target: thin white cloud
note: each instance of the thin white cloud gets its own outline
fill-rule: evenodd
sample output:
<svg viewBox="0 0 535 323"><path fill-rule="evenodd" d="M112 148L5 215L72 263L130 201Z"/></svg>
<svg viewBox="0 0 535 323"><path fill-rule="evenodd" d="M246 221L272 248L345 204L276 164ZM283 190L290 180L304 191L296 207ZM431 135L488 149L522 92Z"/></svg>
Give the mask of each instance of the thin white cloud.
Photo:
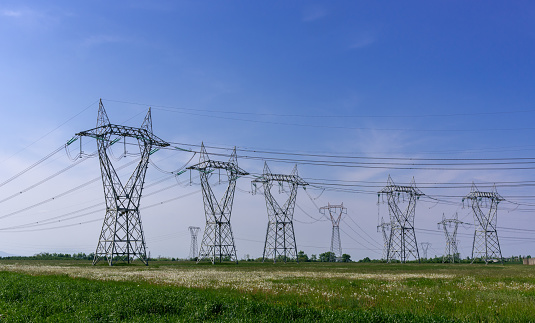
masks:
<svg viewBox="0 0 535 323"><path fill-rule="evenodd" d="M16 18L22 16L22 12L21 11L9 10L2 10L2 15L5 16L10 17L14 17Z"/></svg>
<svg viewBox="0 0 535 323"><path fill-rule="evenodd" d="M302 21L306 22L310 22L315 21L324 17L327 15L327 11L322 7L317 5L313 6L306 7L303 11Z"/></svg>
<svg viewBox="0 0 535 323"><path fill-rule="evenodd" d="M41 30L46 30L54 27L60 24L63 18L72 14L62 12L57 10L22 7L18 8L0 9L0 16L10 18L15 25L19 27L23 27L32 30L38 29Z"/></svg>
<svg viewBox="0 0 535 323"><path fill-rule="evenodd" d="M86 47L90 47L97 46L104 44L115 43L125 42L126 40L123 38L117 36L111 35L93 35L83 40L82 45Z"/></svg>
<svg viewBox="0 0 535 323"><path fill-rule="evenodd" d="M374 43L376 40L375 36L374 36L370 33L361 33L353 38L350 45L350 48L355 49L359 49L367 47Z"/></svg>

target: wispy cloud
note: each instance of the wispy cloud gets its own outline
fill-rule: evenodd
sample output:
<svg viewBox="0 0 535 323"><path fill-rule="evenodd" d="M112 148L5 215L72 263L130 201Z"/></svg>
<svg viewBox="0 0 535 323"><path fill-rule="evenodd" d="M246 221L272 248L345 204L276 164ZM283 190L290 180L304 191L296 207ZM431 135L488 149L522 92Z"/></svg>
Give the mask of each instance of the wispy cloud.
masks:
<svg viewBox="0 0 535 323"><path fill-rule="evenodd" d="M116 36L112 35L93 35L83 40L82 45L82 46L89 47L97 46L105 44L126 42L127 40L121 37Z"/></svg>
<svg viewBox="0 0 535 323"><path fill-rule="evenodd" d="M302 20L305 22L310 22L315 21L324 17L328 14L327 10L324 8L318 5L313 5L315 6L309 6L304 9L303 12Z"/></svg>
<svg viewBox="0 0 535 323"><path fill-rule="evenodd" d="M368 47L376 41L376 38L372 33L368 32L364 32L354 36L350 44L350 48L357 49Z"/></svg>
<svg viewBox="0 0 535 323"><path fill-rule="evenodd" d="M21 12L23 11L7 10L2 10L1 13L2 16L13 17L21 17L23 13Z"/></svg>
<svg viewBox="0 0 535 323"><path fill-rule="evenodd" d="M31 30L39 29L40 30L46 30L52 27L59 25L64 17L71 14L56 10L35 8L23 7L17 8L0 8L0 17L5 17L10 18L13 23L20 27L27 28Z"/></svg>

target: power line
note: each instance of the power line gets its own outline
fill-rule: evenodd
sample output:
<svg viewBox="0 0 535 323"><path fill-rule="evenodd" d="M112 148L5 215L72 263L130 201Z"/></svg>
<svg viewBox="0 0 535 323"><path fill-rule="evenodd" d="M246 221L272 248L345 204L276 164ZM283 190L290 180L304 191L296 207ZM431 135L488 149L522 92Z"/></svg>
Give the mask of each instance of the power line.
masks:
<svg viewBox="0 0 535 323"><path fill-rule="evenodd" d="M3 163L11 158L16 155L30 147L58 129L78 116L93 106L97 103L98 103L98 100L97 100L81 110L81 111L77 113L47 133L41 136L38 137L40 138L31 143L26 146L12 155L1 161L0 163ZM4 185L6 183L1 183L0 187ZM34 167L30 165L30 169ZM21 175L17 174L16 177L20 176ZM63 149L63 145L60 150ZM27 170L23 171L24 172ZM9 181L12 179L8 180Z"/></svg>
<svg viewBox="0 0 535 323"><path fill-rule="evenodd" d="M535 160L535 157L520 157L498 158L426 158L404 157L384 157L362 156L343 154L311 153L302 153L278 151L272 150L236 147L236 151L260 154L279 155L291 156L310 157L332 158L343 159L372 160L385 160L408 161L499 161L514 160ZM200 147L200 144L191 144L185 143L169 142L174 145L180 145L194 147ZM230 148L218 146L210 146L206 145L207 148L228 151Z"/></svg>
<svg viewBox="0 0 535 323"><path fill-rule="evenodd" d="M360 130L391 131L424 132L486 132L490 131L494 132L499 131L510 131L533 130L535 129L530 127L500 128L474 129L444 129L400 128L381 128L359 127L331 126L323 124L319 125L315 124L305 124L285 122L278 122L265 120L243 119L244 118L228 117L214 114L223 112L212 110L206 110L185 108L177 109L179 108L166 107L155 105L137 104L139 105L150 106L156 109L161 110L175 112L183 114L197 116L220 119L246 122L289 126L298 127L309 127L335 129ZM225 112L228 114L251 115L251 112ZM318 116L315 118L324 118L329 117L344 118L344 116ZM121 103L136 104L136 103L122 101ZM347 118L357 118L357 116L345 116ZM114 102L121 102L121 101L107 100ZM262 117L262 114L256 114L257 116ZM198 111L202 111L207 113L198 113ZM374 116L383 118L386 116ZM436 116L446 116L444 115L434 115ZM389 116L393 118L399 116ZM432 115L426 115L429 117L434 116ZM530 109L523 112L531 111ZM292 115L296 117L300 115ZM448 115L452 117L456 115ZM282 117L283 115L277 115ZM302 114L300 117L304 117Z"/></svg>
<svg viewBox="0 0 535 323"><path fill-rule="evenodd" d="M196 112L198 111L214 113L263 116L262 117L268 116L289 117L318 118L393 118L411 118L444 117L475 116L488 115L493 115L514 114L535 112L535 109L515 110L511 110L488 112L466 113L435 114L401 115L334 115L292 114L262 113L246 111L248 112L238 111L227 111L203 109L179 107L153 104L131 102L129 101L109 99L102 99L106 101L150 107L157 109L164 109L184 111L192 111Z"/></svg>
<svg viewBox="0 0 535 323"><path fill-rule="evenodd" d="M4 228L0 229L1 231L6 232L27 232L42 231L61 228L69 227L77 225L81 225L98 221L102 221L103 217L100 218L83 222L72 224L58 226L47 228L38 229L18 230L9 230L9 228ZM194 195L200 193L200 189L196 191L192 192L176 197L166 200L155 203L145 207L141 207L140 210L152 208L158 206L180 199ZM101 209L81 215L70 218L69 219L77 218L89 215L104 211ZM37 224L33 225L29 225L25 227L40 226ZM55 222L51 222L43 224L41 225L47 225ZM68 213L70 214L82 211L80 210L74 212Z"/></svg>
<svg viewBox="0 0 535 323"><path fill-rule="evenodd" d="M381 250L379 249L373 249L368 247L364 245L360 242L355 239L350 235L347 233L342 229L340 230L348 237L355 242L361 246L366 250L371 251L378 254L382 253L376 250Z"/></svg>
<svg viewBox="0 0 535 323"><path fill-rule="evenodd" d="M86 158L81 158L76 161L76 162L71 164L63 169L44 179L34 184L33 184L26 188L1 200L0 199L0 203L1 203L5 202L22 194L42 184L47 182L52 179L60 175L81 163L86 160L88 159Z"/></svg>
<svg viewBox="0 0 535 323"><path fill-rule="evenodd" d="M1 187L9 183L32 169L53 156L60 151L64 149L65 145L62 145L47 155L18 173L14 175L0 184L0 188Z"/></svg>

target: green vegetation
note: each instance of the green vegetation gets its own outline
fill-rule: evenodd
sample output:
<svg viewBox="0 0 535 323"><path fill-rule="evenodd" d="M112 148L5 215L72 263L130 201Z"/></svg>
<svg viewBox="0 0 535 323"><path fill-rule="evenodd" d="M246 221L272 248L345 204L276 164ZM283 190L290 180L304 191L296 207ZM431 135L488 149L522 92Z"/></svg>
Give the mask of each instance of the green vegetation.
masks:
<svg viewBox="0 0 535 323"><path fill-rule="evenodd" d="M94 257L94 253L86 254L81 252L72 254L54 253L50 253L45 252L37 254L31 256L14 256L0 257L0 259L9 260L72 260L92 260Z"/></svg>
<svg viewBox="0 0 535 323"><path fill-rule="evenodd" d="M495 321L518 322L535 321L535 274L533 267L520 265L442 264L405 264L313 262L280 264L250 262L218 264L164 261L151 263L148 267L142 265L108 266L90 266L88 261L28 261L2 260L0 266L0 320L17 322L66 321L88 322L195 321L321 321L406 322Z"/></svg>

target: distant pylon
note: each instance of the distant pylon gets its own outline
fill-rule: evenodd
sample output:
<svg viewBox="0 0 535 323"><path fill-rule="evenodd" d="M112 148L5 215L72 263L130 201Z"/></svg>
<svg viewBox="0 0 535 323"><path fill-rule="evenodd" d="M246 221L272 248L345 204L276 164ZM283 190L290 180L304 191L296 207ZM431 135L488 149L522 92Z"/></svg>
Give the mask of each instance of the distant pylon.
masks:
<svg viewBox="0 0 535 323"><path fill-rule="evenodd" d="M383 260L387 260L388 254L388 248L390 233L390 222L384 222L384 220L381 216L381 224L377 226L377 231L381 230L383 238L383 244L384 242L383 249L382 258Z"/></svg>
<svg viewBox="0 0 535 323"><path fill-rule="evenodd" d="M148 263L146 248L139 207L142 194L143 186L150 155L157 151L154 147L165 147L170 145L153 134L151 112L150 108L140 128L111 124L109 120L101 100L100 101L96 127L76 134L81 137L86 136L96 139L97 144L106 205L106 212L94 258L93 265L105 258L110 266L117 261L125 261L129 263L133 259L137 258L147 265ZM127 136L136 140L140 150L140 160L132 175L125 184L122 183L108 155L109 148L120 139L126 140Z"/></svg>
<svg viewBox="0 0 535 323"><path fill-rule="evenodd" d="M291 259L295 259L298 263L297 250L293 225L293 217L296 200L298 186L303 186L308 185L298 174L296 165L290 175L276 174L272 174L266 162L262 176L252 180L253 192L256 192L256 184L262 183L267 207L268 219L268 224L263 255L263 260L272 258L275 263L279 256L285 262ZM288 198L282 207L278 203L270 192L274 182L278 182L280 190L283 188L284 183L288 184L290 190Z"/></svg>
<svg viewBox="0 0 535 323"><path fill-rule="evenodd" d="M330 252L334 254L334 258L336 258L331 260L340 261L342 256L342 249L340 235L340 221L343 214L347 214L347 208L343 206L343 203L339 205L331 205L328 202L328 206L320 207L320 211L324 216L327 210L328 211L332 224L332 228L331 245Z"/></svg>
<svg viewBox="0 0 535 323"><path fill-rule="evenodd" d="M495 259L503 263L503 259L496 229L497 225L497 214L498 204L505 199L498 194L495 185L492 192L480 192L473 182L470 193L463 199L463 203L466 200L473 210L474 216L474 224L475 228L472 252L472 264L476 257L483 258L487 264L489 260ZM488 213L485 213L481 208L488 208Z"/></svg>
<svg viewBox="0 0 535 323"><path fill-rule="evenodd" d="M395 185L390 176L388 176L387 186L378 192L379 198L382 194L387 196L391 227L387 255L387 262L391 262L392 259L398 259L402 263L406 262L407 258L411 255L419 261L420 260L414 227L414 222L416 202L423 194L416 186L413 178L411 186L405 186ZM403 211L400 207L400 204L406 202L407 205Z"/></svg>
<svg viewBox="0 0 535 323"><path fill-rule="evenodd" d="M443 257L443 263L448 262L455 263L455 258L459 256L458 249L458 242L456 238L459 224L465 224L458 220L458 216L457 211L452 219L446 219L443 213L442 221L438 223L438 228L442 228L444 232L446 241L445 251Z"/></svg>
<svg viewBox="0 0 535 323"><path fill-rule="evenodd" d="M200 227L198 227L190 226L189 229L191 236L191 241L190 248L189 259L193 259L197 258L198 254L198 250L197 239L198 234L200 230Z"/></svg>
<svg viewBox="0 0 535 323"><path fill-rule="evenodd" d="M428 259L427 255L428 249L432 244L428 242L424 242L420 243L420 245L422 247L423 253L423 259Z"/></svg>
<svg viewBox="0 0 535 323"><path fill-rule="evenodd" d="M241 176L249 174L238 167L236 150L235 147L228 162L215 161L210 160L203 143L201 146L200 163L186 168L199 171L201 182L206 220L206 226L204 231L199 254L198 261L210 259L213 264L217 260L221 262L226 259L233 261L238 262L234 240L230 221L234 195L236 184L236 180ZM227 174L228 186L219 203L210 185L209 180L212 174L216 170L225 170Z"/></svg>

